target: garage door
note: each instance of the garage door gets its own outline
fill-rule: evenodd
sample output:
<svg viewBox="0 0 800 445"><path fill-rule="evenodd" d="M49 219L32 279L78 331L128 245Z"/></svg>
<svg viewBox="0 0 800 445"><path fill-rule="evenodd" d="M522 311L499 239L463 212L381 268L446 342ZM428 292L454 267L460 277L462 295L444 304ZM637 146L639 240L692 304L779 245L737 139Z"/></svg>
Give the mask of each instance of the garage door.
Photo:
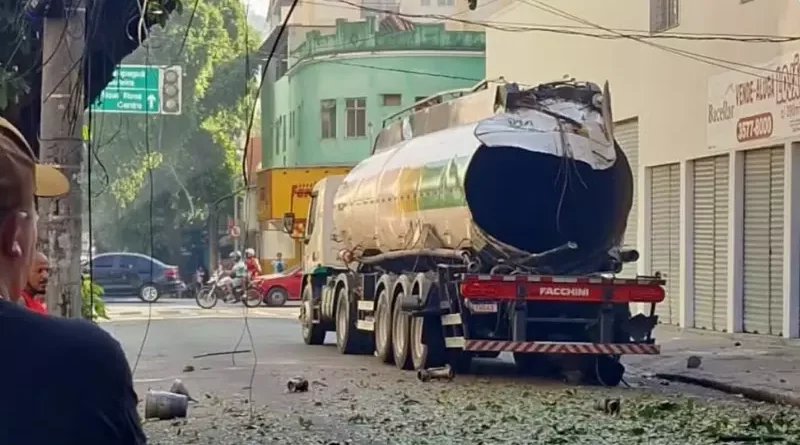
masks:
<svg viewBox="0 0 800 445"><path fill-rule="evenodd" d="M747 151L744 157L744 243L743 249L744 263L743 295L744 311L743 328L745 332L780 335L782 330L783 295L782 288L783 250L784 148L780 147Z"/></svg>
<svg viewBox="0 0 800 445"><path fill-rule="evenodd" d="M665 291L666 295L664 302L657 306L656 311L662 323L678 324L680 319L679 262L680 240L679 232L680 226L680 167L678 163L650 168L650 182L649 186L650 198L650 245L648 251L650 258L650 273L660 272L666 281Z"/></svg>
<svg viewBox="0 0 800 445"><path fill-rule="evenodd" d="M729 155L723 155L697 160L693 164L694 195L693 200L693 216L694 222L693 233L694 247L693 252L694 282L693 288L695 327L705 329L723 331L727 330L727 275L728 253L728 222L729 202L728 198L729 164Z"/></svg>
<svg viewBox="0 0 800 445"><path fill-rule="evenodd" d="M623 242L624 247L629 248L638 248L637 239L638 207L638 186L639 132L637 118L616 123L615 124L614 134L617 141L628 160L633 173L633 182L634 186L633 199L633 204L629 216ZM619 275L621 277L635 277L637 274L637 263L628 263Z"/></svg>

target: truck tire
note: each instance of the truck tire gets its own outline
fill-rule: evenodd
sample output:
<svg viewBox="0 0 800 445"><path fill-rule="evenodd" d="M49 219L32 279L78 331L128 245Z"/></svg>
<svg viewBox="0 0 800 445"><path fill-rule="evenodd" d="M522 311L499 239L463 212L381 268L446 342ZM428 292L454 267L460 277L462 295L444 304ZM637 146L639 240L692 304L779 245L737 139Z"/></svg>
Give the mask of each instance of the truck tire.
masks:
<svg viewBox="0 0 800 445"><path fill-rule="evenodd" d="M410 350L410 316L402 310L401 303L403 294L401 293L394 300L392 315L392 346L395 365L400 369L407 370L411 370L413 367Z"/></svg>
<svg viewBox="0 0 800 445"><path fill-rule="evenodd" d="M374 332L375 334L375 355L384 363L391 364L394 359L392 345L392 312L393 310L389 296L389 290L384 287L379 293L374 314L375 326Z"/></svg>
<svg viewBox="0 0 800 445"><path fill-rule="evenodd" d="M301 313L302 336L305 344L310 345L321 345L324 343L326 332L320 323L314 323L313 316L313 307L312 290L310 286L306 286L303 290Z"/></svg>
<svg viewBox="0 0 800 445"><path fill-rule="evenodd" d="M336 329L336 337L337 347L340 353L345 354L353 354L360 353L364 344L363 337L356 327L356 313L355 308L348 295L345 287L340 287L337 298L335 325Z"/></svg>
<svg viewBox="0 0 800 445"><path fill-rule="evenodd" d="M444 354L445 350L443 333L440 319L433 317L412 317L410 325L410 349L413 367L416 370L442 366L445 360Z"/></svg>

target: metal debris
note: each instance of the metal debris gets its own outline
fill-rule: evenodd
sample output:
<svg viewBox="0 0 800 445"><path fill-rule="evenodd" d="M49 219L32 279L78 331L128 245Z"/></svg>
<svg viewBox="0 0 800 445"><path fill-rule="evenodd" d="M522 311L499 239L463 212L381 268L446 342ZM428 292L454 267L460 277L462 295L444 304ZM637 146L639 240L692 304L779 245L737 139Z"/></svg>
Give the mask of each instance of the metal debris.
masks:
<svg viewBox="0 0 800 445"><path fill-rule="evenodd" d="M151 419L168 420L176 418L185 418L187 415L189 398L184 395L166 391L154 391L150 390L147 394L145 401L145 419Z"/></svg>
<svg viewBox="0 0 800 445"><path fill-rule="evenodd" d="M426 382L432 379L436 379L445 380L451 381L455 376L453 371L450 365L446 365L442 367L422 369L417 372L417 377L421 382Z"/></svg>
<svg viewBox="0 0 800 445"><path fill-rule="evenodd" d="M181 379L176 379L170 387L169 392L186 396L188 400L194 402L198 401L192 397L189 393L187 389Z"/></svg>
<svg viewBox="0 0 800 445"><path fill-rule="evenodd" d="M609 415L619 415L621 406L619 398L605 398L597 401L595 407L597 410Z"/></svg>
<svg viewBox="0 0 800 445"><path fill-rule="evenodd" d="M287 383L287 387L290 392L304 392L308 391L309 385L307 380L303 378L299 377L291 378Z"/></svg>

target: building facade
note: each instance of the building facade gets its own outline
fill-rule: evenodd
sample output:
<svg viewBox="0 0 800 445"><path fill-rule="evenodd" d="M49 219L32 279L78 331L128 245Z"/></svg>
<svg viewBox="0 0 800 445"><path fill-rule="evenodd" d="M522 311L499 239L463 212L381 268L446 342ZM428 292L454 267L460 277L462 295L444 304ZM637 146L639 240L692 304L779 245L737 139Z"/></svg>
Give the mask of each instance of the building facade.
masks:
<svg viewBox="0 0 800 445"><path fill-rule="evenodd" d="M290 36L286 45L286 64L282 72L276 72L262 90L262 139L264 168L324 165L353 165L369 155L373 141L384 119L428 96L441 91L469 87L484 79L485 63L485 33L473 31L449 31L441 24L414 24L409 22L377 23L375 17L368 17L365 21L355 22L338 21L334 30L326 34L319 30L308 31L294 50Z"/></svg>
<svg viewBox="0 0 800 445"><path fill-rule="evenodd" d="M724 0L705 2L681 0L616 0L611 7L608 2L560 1L557 9L537 2L519 2L492 17L492 21L548 24L550 32L506 32L487 29L487 77L502 76L509 80L532 84L569 77L601 83L608 79L612 91L616 138L630 159L638 185L625 242L638 247L642 255L637 266L639 274L663 273L667 281L667 298L658 310L662 322L709 330L798 337L800 330L800 44L789 39L754 37L794 35L800 15L800 2L793 0ZM532 48L527 57L520 57L519 48Z"/></svg>

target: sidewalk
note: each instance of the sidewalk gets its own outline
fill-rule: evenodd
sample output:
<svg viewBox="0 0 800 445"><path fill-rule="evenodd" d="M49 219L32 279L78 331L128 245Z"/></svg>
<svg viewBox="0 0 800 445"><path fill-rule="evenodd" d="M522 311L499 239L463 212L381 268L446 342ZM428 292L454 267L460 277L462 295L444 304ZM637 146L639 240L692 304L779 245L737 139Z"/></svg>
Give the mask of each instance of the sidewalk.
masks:
<svg viewBox="0 0 800 445"><path fill-rule="evenodd" d="M631 373L643 376L665 375L685 382L704 383L716 386L740 387L748 392L771 394L800 401L800 340L744 334L728 334L660 325L655 332L655 336L662 349L661 356L626 356L623 360ZM691 355L701 358L700 366L693 369L687 368L687 360Z"/></svg>

